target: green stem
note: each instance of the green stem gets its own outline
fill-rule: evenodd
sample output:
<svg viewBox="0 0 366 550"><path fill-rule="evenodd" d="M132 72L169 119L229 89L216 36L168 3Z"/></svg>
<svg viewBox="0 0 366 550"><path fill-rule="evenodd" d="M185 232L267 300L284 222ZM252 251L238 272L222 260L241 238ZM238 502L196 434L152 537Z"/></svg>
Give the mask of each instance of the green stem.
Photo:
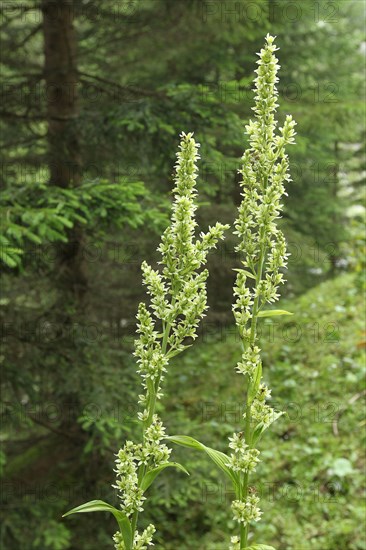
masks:
<svg viewBox="0 0 366 550"><path fill-rule="evenodd" d="M245 411L245 426L244 431L245 437L245 441L251 449L252 446L251 435L251 405L248 399L248 393L247 391ZM250 347L252 347L255 341L259 306L259 296L256 296L253 303L250 337ZM261 233L261 248L258 269L256 279L256 287L257 289L262 277L266 250L266 246L264 241L264 237ZM240 550L244 549L247 545L249 530L249 525L241 525L240 530ZM243 481L242 500L246 500L248 495L249 481L249 472L245 472Z"/></svg>
<svg viewBox="0 0 366 550"><path fill-rule="evenodd" d="M132 541L134 541L138 517L138 511L136 510L132 516L131 525L133 537L132 535ZM138 485L139 487L145 474L146 469L146 465L142 465L139 467L138 474Z"/></svg>
<svg viewBox="0 0 366 550"><path fill-rule="evenodd" d="M157 398L157 393L160 385L161 373L157 378L153 393L149 401L149 410L148 417L144 426L144 432L151 425L152 421L155 411ZM164 327L163 332L162 349L162 353L165 354L167 349L167 344L170 331L171 327L171 323L167 323ZM136 510L132 516L131 525L133 537L132 540L134 541L138 517L138 511ZM146 465L141 465L138 470L138 486L140 487L141 483L146 471ZM144 433L143 434L143 442L144 440Z"/></svg>
<svg viewBox="0 0 366 550"><path fill-rule="evenodd" d="M246 545L247 537L246 530L246 526L244 526L241 522L240 529L240 548L245 548L247 544ZM244 543L244 547L243 545Z"/></svg>

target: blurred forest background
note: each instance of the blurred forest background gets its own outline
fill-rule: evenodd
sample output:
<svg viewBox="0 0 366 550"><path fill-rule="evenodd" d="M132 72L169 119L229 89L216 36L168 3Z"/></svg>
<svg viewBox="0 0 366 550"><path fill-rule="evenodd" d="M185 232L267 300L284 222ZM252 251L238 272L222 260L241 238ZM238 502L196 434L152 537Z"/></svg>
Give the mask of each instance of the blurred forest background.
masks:
<svg viewBox="0 0 366 550"><path fill-rule="evenodd" d="M2 72L1 140L2 150L1 241L2 411L1 454L2 486L0 545L5 550L87 550L111 547L113 521L101 514L61 520L63 512L93 497L117 502L112 488L114 455L125 438L134 436L138 384L132 355L137 303L144 298L139 267L143 259L155 263L159 235L166 225L171 197L173 167L180 131L193 131L201 145L199 222L202 228L217 221L232 223L240 199L237 170L246 144L243 132L253 105L252 83L256 55L267 32L276 35L280 49L280 121L290 112L298 123L297 145L290 152L292 178L282 224L292 253L284 299L287 308L296 313L293 321L267 322L262 335L266 370L277 406L288 412L262 444L264 459L257 478L266 520L257 526L261 538L281 550L366 550L362 483L365 461L361 441L365 431L362 384L364 377L362 319L362 281L365 210L361 199L365 176L364 73L364 1L178 0L24 0L1 3ZM231 311L235 239L231 235L210 259L209 313L203 324L199 343L171 368L163 418L170 432L192 434L217 448L240 422L241 390L236 385L234 368L239 352ZM228 547L227 529L233 527L226 500L231 497L220 476L203 457L181 450L173 452L192 473L189 482L174 471L160 476L144 518L158 526L156 547L166 550L222 550Z"/></svg>

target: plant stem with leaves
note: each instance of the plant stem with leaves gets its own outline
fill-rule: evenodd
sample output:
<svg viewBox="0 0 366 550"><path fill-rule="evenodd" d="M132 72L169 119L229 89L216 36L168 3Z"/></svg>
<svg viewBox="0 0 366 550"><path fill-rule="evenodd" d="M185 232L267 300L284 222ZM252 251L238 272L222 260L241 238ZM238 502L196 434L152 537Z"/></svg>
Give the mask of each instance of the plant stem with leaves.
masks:
<svg viewBox="0 0 366 550"><path fill-rule="evenodd" d="M285 237L277 225L283 206L281 201L285 191L285 183L290 181L288 157L285 152L285 145L294 143L295 123L290 115L286 116L283 126L277 130L275 115L278 104L277 82L278 60L275 55L276 48L273 36L267 35L265 47L260 51L255 81L255 117L246 127L250 145L242 157L243 163L240 172L242 176L242 199L235 224L235 233L239 240L236 250L242 257L242 268L238 269L234 291L235 302L233 306L233 312L242 343L242 354L236 368L237 372L245 377L247 391L245 401L243 430L235 433L229 439L230 456L210 448L188 436L174 436L167 438L181 445L202 450L223 470L233 483L236 497L231 506L234 519L238 526L238 535L231 538L231 550L269 550L273 548L265 545L248 545L250 524L260 519L259 499L250 485L250 476L256 469L260 453L255 446L262 434L282 413L276 411L266 403L272 393L262 381L262 363L258 343L257 324L259 318L289 313L282 310L264 310L265 304L271 304L279 299L278 288L284 281L282 271L286 266L287 258Z"/></svg>
<svg viewBox="0 0 366 550"><path fill-rule="evenodd" d="M198 240L195 236L197 224L195 220L196 204L196 190L198 146L192 135L183 133L177 158L171 223L164 233L159 248L162 269L155 270L144 261L142 265L143 281L150 299L148 304L140 302L137 315L137 330L139 337L135 342L135 351L143 390L139 398L141 409L138 416L142 432L141 444L128 440L119 451L116 462L116 487L121 503L119 510L101 501L93 501L77 507L66 514L103 510L111 512L118 522L119 530L114 536L115 550L145 550L151 545L155 527L151 524L140 534L137 529L139 515L142 511L146 498L145 493L159 473L167 467L175 467L188 473L180 464L169 461L171 451L162 441L166 436L163 424L156 411L158 402L163 395L162 386L170 360L190 346L189 342L197 338L197 328L207 309L206 286L208 271L204 269L209 251L222 239L228 226L217 223L205 233L201 233Z"/></svg>
<svg viewBox="0 0 366 550"><path fill-rule="evenodd" d="M238 270L234 293L236 299L233 310L242 343L242 357L237 366L238 373L243 374L248 382L244 416L244 432L234 433L229 445L232 451L227 465L239 475L241 489L238 497L232 504L233 517L240 525L240 537L232 537L232 549L239 550L247 548L250 523L260 520L261 513L258 507L259 498L250 492L250 474L255 470L260 457L255 445L264 430L282 414L273 410L266 402L271 392L262 381L262 365L258 343L257 326L258 318L272 315L288 313L280 310L263 310L264 306L279 300L278 287L284 280L281 271L287 264L286 244L283 234L275 221L281 217L282 198L285 193L284 184L290 181L288 157L285 152L285 145L294 143L295 123L290 115L286 117L283 127L276 133L277 122L275 118L278 96L276 85L278 81L277 72L279 67L275 52L274 38L267 34L265 47L260 51L255 85L255 119L246 126L250 147L243 155L242 178L242 200L235 225L235 233L240 239L236 249L243 257L243 268ZM254 286L247 284L255 280Z"/></svg>

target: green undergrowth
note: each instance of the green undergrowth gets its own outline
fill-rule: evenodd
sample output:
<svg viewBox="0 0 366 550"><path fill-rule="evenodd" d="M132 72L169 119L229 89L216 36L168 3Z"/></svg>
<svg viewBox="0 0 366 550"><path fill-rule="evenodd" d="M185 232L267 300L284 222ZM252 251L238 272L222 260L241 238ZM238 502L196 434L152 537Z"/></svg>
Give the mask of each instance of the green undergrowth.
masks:
<svg viewBox="0 0 366 550"><path fill-rule="evenodd" d="M257 471L252 490L261 496L261 506L267 520L256 524L256 542L265 542L280 550L366 550L363 482L365 470L364 440L365 430L364 382L365 378L363 317L364 303L351 275L345 275L320 285L297 299L280 303L280 307L293 312L293 317L275 317L262 323L261 339L264 361L264 376L272 390L272 404L287 413L267 431L259 446L264 459ZM193 435L201 441L216 448L235 430L241 427L244 398L243 389L239 384L233 368L240 357L240 345L232 325L213 331L204 328L201 340L195 347L195 352L186 354L171 367L165 417L170 434L179 433ZM180 448L174 450L174 458L182 462L191 472L190 481L174 472L162 476L152 493L152 516L158 527L157 547L166 550L224 550L228 548L227 527L234 529L227 504L232 498L231 489L206 457L198 452Z"/></svg>

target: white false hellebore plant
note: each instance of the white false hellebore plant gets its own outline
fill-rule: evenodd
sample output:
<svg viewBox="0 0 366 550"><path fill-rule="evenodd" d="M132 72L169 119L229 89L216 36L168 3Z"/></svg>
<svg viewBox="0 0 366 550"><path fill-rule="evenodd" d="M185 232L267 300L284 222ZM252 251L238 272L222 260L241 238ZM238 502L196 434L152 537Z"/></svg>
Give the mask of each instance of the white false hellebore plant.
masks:
<svg viewBox="0 0 366 550"><path fill-rule="evenodd" d="M259 452L255 446L262 434L282 413L276 412L266 402L271 393L262 380L262 364L258 345L257 326L258 318L290 313L282 310L264 310L265 304L270 304L279 299L278 286L284 282L281 270L287 266L286 244L283 234L275 224L282 211L281 199L285 192L284 184L290 181L288 157L285 153L285 145L294 143L295 123L290 115L286 117L283 127L276 132L277 122L274 115L277 107L278 93L276 87L279 65L275 53L274 37L267 35L265 47L260 51L255 81L255 120L246 125L246 132L249 137L250 147L243 155L242 178L242 199L235 224L235 234L240 238L236 250L243 255L243 268L238 270L234 292L235 300L233 311L242 343L242 356L236 368L238 373L245 376L247 384L243 431L234 434L229 439L230 456L210 448L187 436L173 436L166 439L181 445L205 451L233 483L236 497L232 504L233 516L238 525L239 536L232 536L230 550L274 550L273 547L261 544L248 545L248 532L250 523L260 520L259 499L249 486L249 476L256 468L259 461Z"/></svg>
<svg viewBox="0 0 366 550"><path fill-rule="evenodd" d="M175 197L172 208L171 224L164 233L158 250L161 254L162 271L152 269L145 261L142 265L143 280L150 298L150 304L140 303L137 314L139 339L135 341L135 352L142 381L143 393L138 397L142 410L137 415L142 428L142 443L127 441L117 455L116 466L116 487L121 501L120 510L100 500L86 503L68 512L65 516L77 513L100 511L107 511L113 514L119 524L119 530L113 537L116 550L145 550L151 545L155 527L150 524L140 535L137 530L138 513L143 511L146 491L161 471L172 466L188 473L180 464L169 461L171 451L162 441L166 436L162 422L155 411L157 402L162 396L162 384L170 359L188 347L187 338L195 339L197 328L207 308L206 283L209 271L201 268L206 264L208 252L224 237L224 232L229 226L218 223L206 233L200 233L200 239L194 238L197 225L195 220L196 202L196 189L198 146L192 135L183 133L177 158L174 193Z"/></svg>

